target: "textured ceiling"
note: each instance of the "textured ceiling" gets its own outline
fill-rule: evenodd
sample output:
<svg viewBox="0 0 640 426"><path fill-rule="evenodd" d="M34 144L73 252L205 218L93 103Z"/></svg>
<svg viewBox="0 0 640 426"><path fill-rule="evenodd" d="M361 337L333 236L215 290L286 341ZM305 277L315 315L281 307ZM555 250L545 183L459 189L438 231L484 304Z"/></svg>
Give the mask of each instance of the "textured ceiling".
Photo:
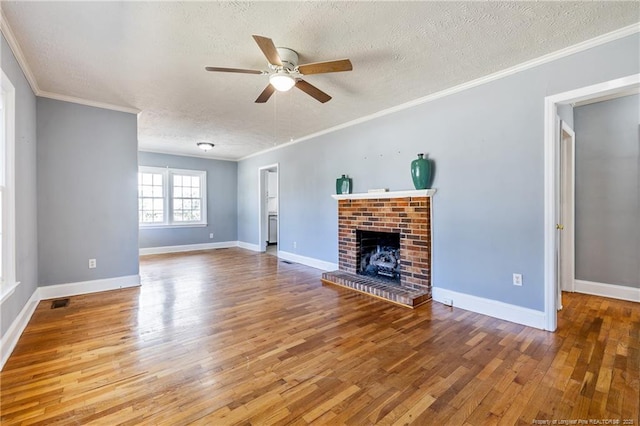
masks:
<svg viewBox="0 0 640 426"><path fill-rule="evenodd" d="M140 149L203 156L194 143L206 139L217 146L205 156L236 159L420 98L640 21L639 2L236 2L2 2L2 10L41 92L140 110L138 136ZM276 94L265 104L253 103L268 82L267 76L205 72L204 66L266 69L266 60L250 35L262 35L272 38L276 44L298 51L301 64L350 57L354 71L306 76L306 80L334 97L323 105L299 90Z"/></svg>

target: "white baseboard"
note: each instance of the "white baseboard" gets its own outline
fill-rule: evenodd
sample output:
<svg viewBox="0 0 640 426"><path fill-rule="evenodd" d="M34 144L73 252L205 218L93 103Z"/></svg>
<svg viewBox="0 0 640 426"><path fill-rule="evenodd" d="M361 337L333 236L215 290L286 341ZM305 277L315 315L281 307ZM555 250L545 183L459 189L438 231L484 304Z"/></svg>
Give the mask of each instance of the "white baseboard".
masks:
<svg viewBox="0 0 640 426"><path fill-rule="evenodd" d="M457 292L437 287L432 287L432 296L435 301L442 303L452 301L453 308L459 308L504 320L540 329L545 329L545 316L544 312L518 306L480 297Z"/></svg>
<svg viewBox="0 0 640 426"><path fill-rule="evenodd" d="M85 294L131 287L140 286L140 275L126 276L104 279L63 284L39 287L40 300L50 299Z"/></svg>
<svg viewBox="0 0 640 426"><path fill-rule="evenodd" d="M227 241L225 242L206 243L185 245L167 246L159 247L139 248L139 254L142 255L161 254L194 251L227 248L238 246L238 241Z"/></svg>
<svg viewBox="0 0 640 426"><path fill-rule="evenodd" d="M238 241L237 244L238 247L249 250L256 251L261 251L260 246L256 244L249 243L241 241Z"/></svg>
<svg viewBox="0 0 640 426"><path fill-rule="evenodd" d="M278 257L282 259L298 263L318 269L325 271L333 271L338 269L338 265L334 263L324 261L313 258L307 257L292 253L283 251L278 251Z"/></svg>
<svg viewBox="0 0 640 426"><path fill-rule="evenodd" d="M640 288L636 288L617 285L579 280L575 280L575 292L584 293L599 296L624 300L636 302L640 302Z"/></svg>
<svg viewBox="0 0 640 426"><path fill-rule="evenodd" d="M39 292L39 288L36 288L32 295L16 318L3 336L0 342L0 369L1 371L6 362L13 351L19 339L30 320L40 300Z"/></svg>

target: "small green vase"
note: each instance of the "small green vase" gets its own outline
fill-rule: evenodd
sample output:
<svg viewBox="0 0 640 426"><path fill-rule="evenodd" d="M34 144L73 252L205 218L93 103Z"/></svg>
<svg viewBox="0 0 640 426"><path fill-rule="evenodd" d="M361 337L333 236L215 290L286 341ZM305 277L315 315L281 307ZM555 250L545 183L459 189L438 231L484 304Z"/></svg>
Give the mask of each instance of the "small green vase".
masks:
<svg viewBox="0 0 640 426"><path fill-rule="evenodd" d="M350 194L352 190L352 179L343 174L341 177L336 179L336 194Z"/></svg>
<svg viewBox="0 0 640 426"><path fill-rule="evenodd" d="M431 164L429 160L424 158L424 154L419 152L418 158L412 161L411 166L411 174L415 189L428 189L431 178Z"/></svg>

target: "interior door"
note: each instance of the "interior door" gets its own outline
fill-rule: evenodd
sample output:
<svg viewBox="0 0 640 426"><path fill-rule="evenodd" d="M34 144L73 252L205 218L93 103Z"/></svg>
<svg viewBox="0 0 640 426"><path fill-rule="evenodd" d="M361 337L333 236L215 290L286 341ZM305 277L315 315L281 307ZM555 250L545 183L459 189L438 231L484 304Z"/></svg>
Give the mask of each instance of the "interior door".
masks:
<svg viewBox="0 0 640 426"><path fill-rule="evenodd" d="M575 217L575 173L574 169L575 163L575 134L570 126L565 122L558 120L556 132L557 137L556 152L556 245L556 284L557 296L556 305L558 310L562 309L562 291L574 291L575 251L574 221Z"/></svg>
<svg viewBox="0 0 640 426"><path fill-rule="evenodd" d="M555 132L556 138L555 148L556 152L555 177L555 204L556 208L555 215L556 220L555 249L555 276L556 306L557 310L562 310L562 279L563 275L561 253L561 249L563 242L563 232L564 226L562 221L564 209L562 205L563 195L562 168L563 160L562 137L562 124L561 120L557 119Z"/></svg>
<svg viewBox="0 0 640 426"><path fill-rule="evenodd" d="M575 134L572 128L566 122L562 122L561 125L560 149L561 153L560 160L561 171L560 176L560 187L561 213L560 222L563 228L560 232L560 284L559 286L562 291L575 291Z"/></svg>

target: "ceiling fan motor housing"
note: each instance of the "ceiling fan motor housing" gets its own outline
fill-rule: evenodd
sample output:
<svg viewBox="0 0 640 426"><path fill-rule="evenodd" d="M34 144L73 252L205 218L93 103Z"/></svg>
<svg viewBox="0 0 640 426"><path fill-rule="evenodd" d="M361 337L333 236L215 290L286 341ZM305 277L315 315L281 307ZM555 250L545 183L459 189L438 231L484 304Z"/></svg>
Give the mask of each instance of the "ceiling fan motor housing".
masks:
<svg viewBox="0 0 640 426"><path fill-rule="evenodd" d="M298 54L294 50L287 48L281 47L276 48L279 55L284 68L292 72L298 65Z"/></svg>

